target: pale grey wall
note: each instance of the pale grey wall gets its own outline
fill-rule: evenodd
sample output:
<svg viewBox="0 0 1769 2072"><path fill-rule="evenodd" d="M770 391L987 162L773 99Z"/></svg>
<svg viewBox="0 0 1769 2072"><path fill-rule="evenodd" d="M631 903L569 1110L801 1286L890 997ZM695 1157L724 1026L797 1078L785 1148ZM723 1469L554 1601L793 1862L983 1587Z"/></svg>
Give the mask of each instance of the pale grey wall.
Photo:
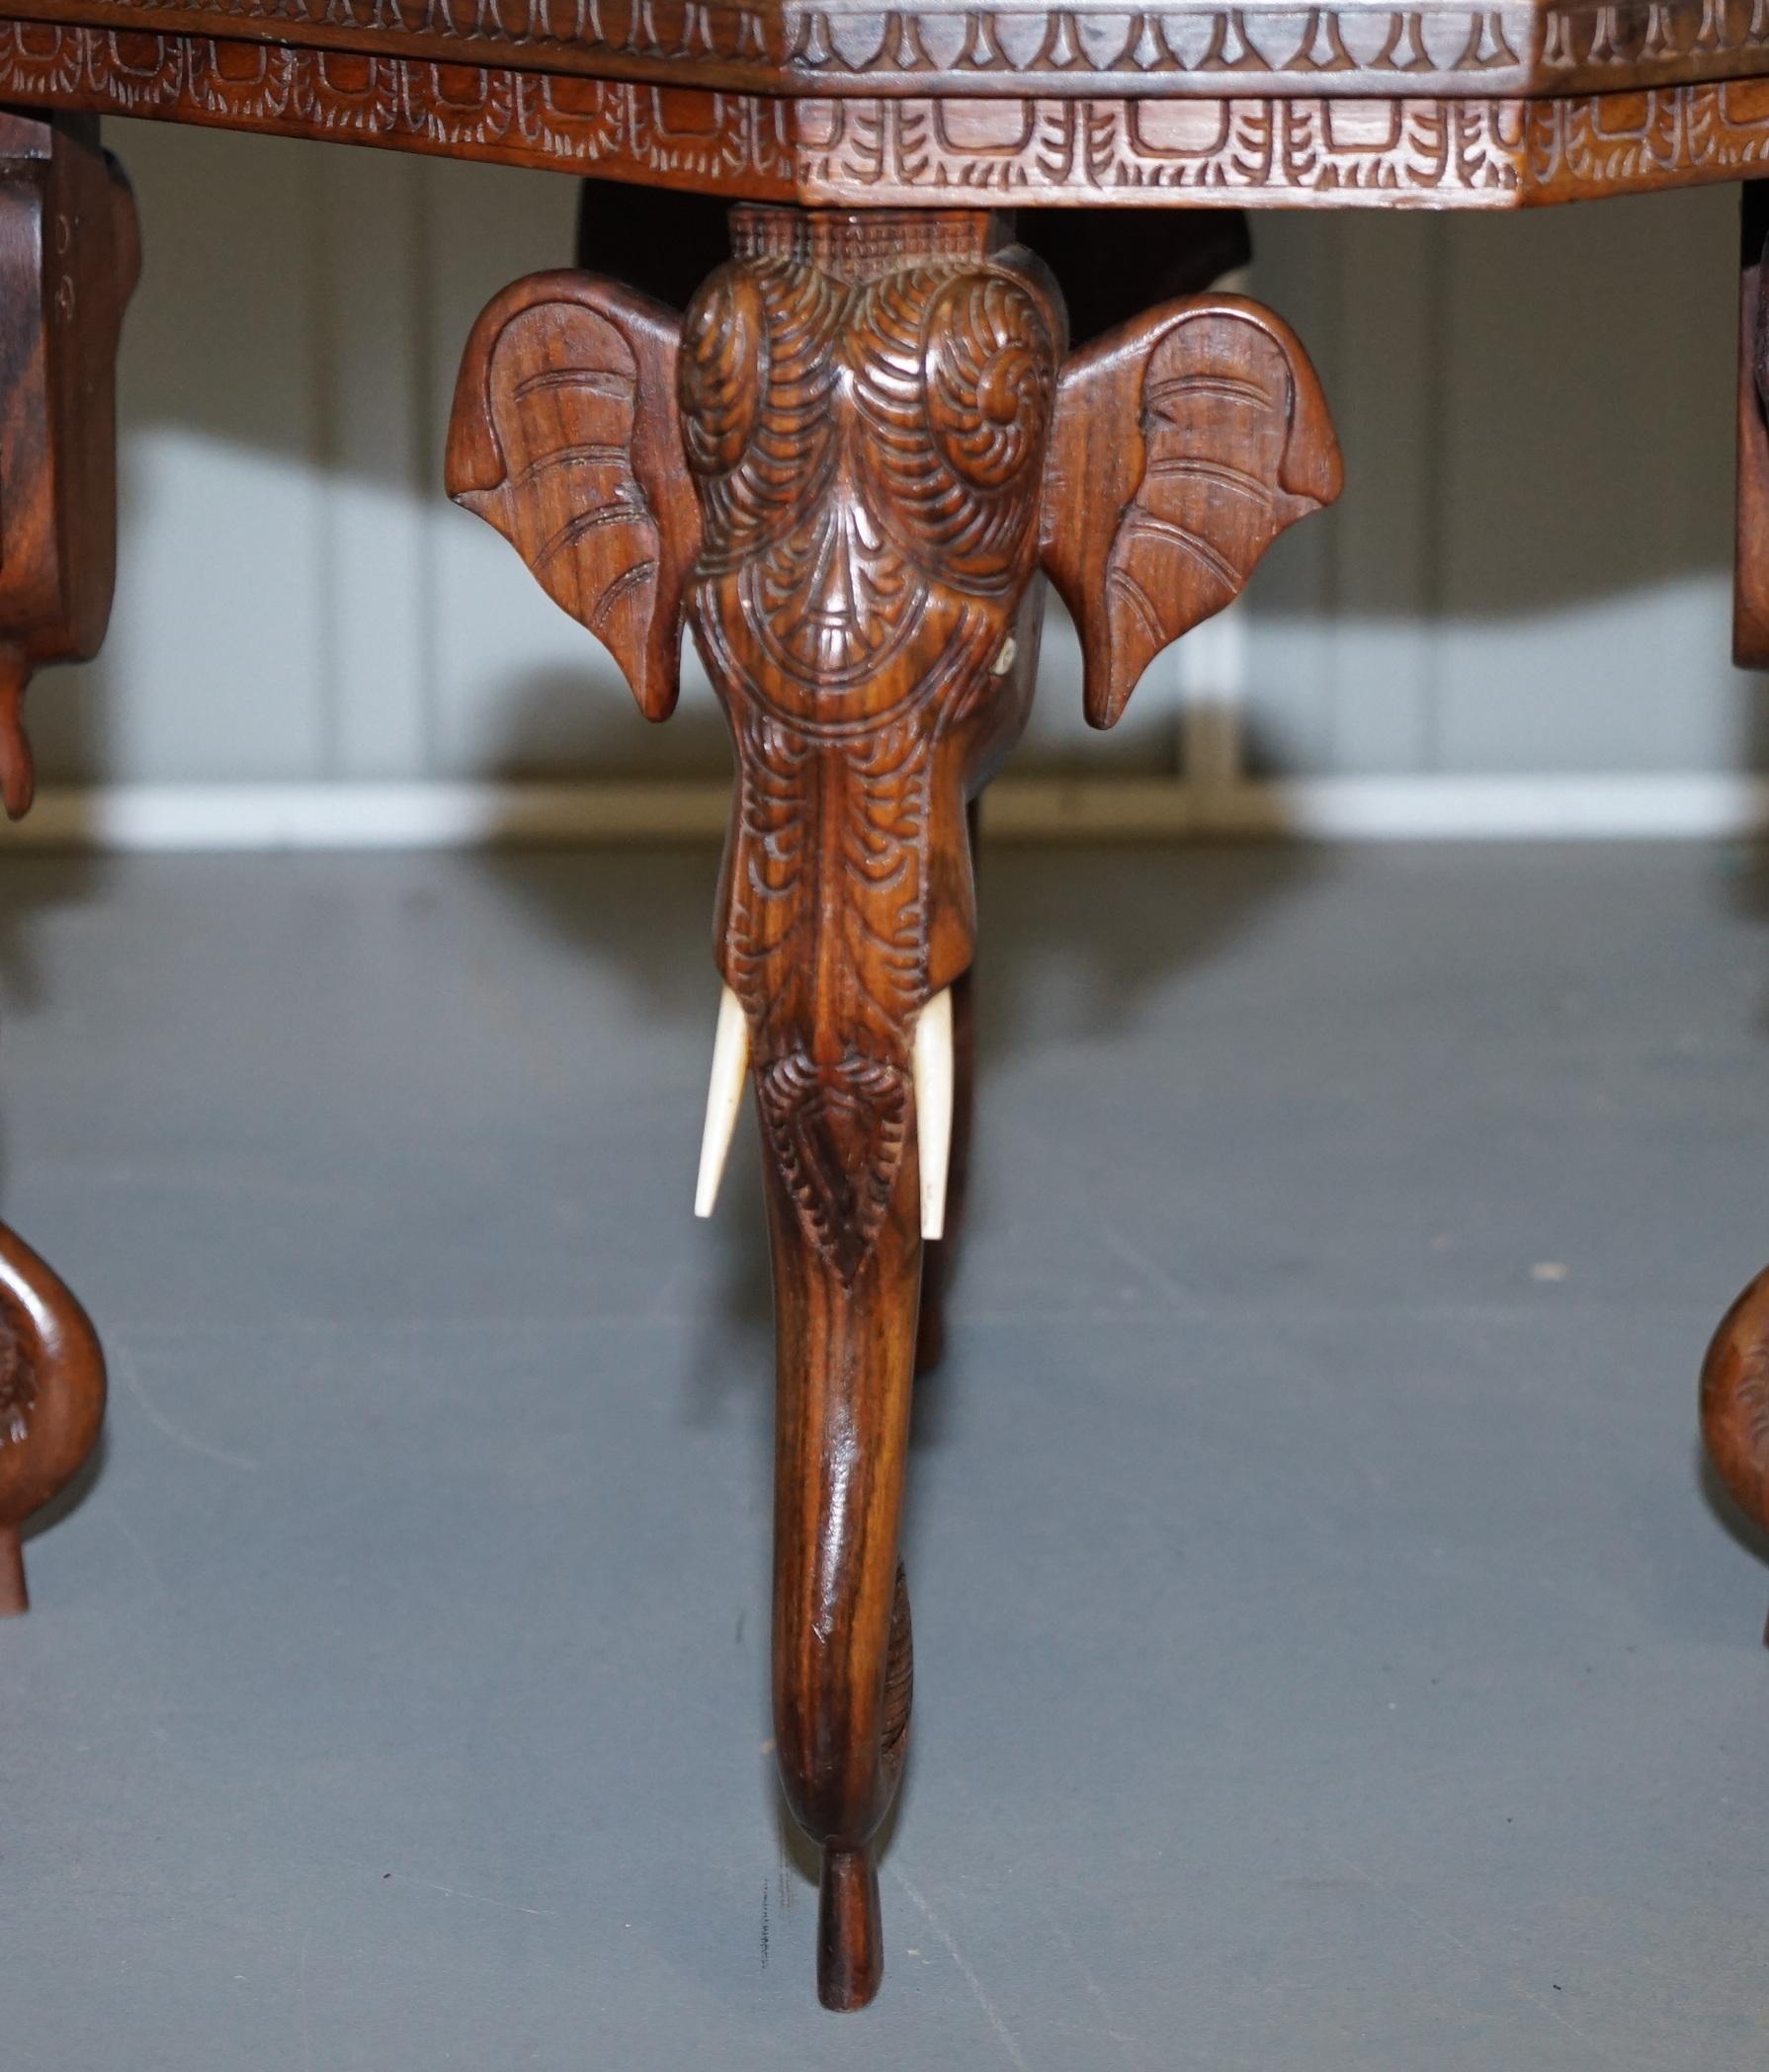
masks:
<svg viewBox="0 0 1769 2072"><path fill-rule="evenodd" d="M142 205L148 265L124 342L124 567L111 641L98 665L42 683L36 732L50 779L287 780L716 772L723 739L704 684L693 683L671 727L647 730L596 647L548 603L499 539L441 499L439 455L457 354L480 303L519 272L569 261L575 185L565 178L116 122L108 134L132 169ZM1318 359L1348 454L1345 503L1274 549L1249 607L1249 738L1259 767L1287 773L1730 770L1750 761L1754 685L1727 663L1734 195L1718 190L1497 220L1293 214L1262 218L1256 290L1296 321ZM1176 755L1179 665L1160 669L1109 743L1080 724L1072 637L1053 625L1031 763L1169 769Z"/></svg>
<svg viewBox="0 0 1769 2072"><path fill-rule="evenodd" d="M1275 767L1312 772L1728 770L1749 760L1756 682L1729 668L1728 591L1735 289L1735 191L1719 189L1492 219L1336 216L1327 226L1294 214L1264 224L1259 290L1296 321L1316 354L1347 451L1348 492L1336 512L1279 543L1254 597L1254 710L1265 757Z"/></svg>

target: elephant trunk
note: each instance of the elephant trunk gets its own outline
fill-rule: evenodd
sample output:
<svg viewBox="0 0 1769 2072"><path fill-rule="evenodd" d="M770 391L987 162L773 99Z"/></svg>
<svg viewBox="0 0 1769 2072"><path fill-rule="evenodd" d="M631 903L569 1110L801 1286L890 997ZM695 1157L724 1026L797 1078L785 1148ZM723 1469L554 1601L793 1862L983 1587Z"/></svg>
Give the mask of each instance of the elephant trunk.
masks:
<svg viewBox="0 0 1769 2072"><path fill-rule="evenodd" d="M793 1815L822 1848L818 1945L818 1996L832 2010L863 2008L878 1991L884 1965L873 1839L894 1796L906 1741L911 1690L911 1650L907 1596L897 1556L921 1274L918 1180L911 1112L872 1241L858 1258L817 1242L817 1226L774 1145L764 1075L762 1107L778 1347L772 1664L775 1730L781 1780Z"/></svg>

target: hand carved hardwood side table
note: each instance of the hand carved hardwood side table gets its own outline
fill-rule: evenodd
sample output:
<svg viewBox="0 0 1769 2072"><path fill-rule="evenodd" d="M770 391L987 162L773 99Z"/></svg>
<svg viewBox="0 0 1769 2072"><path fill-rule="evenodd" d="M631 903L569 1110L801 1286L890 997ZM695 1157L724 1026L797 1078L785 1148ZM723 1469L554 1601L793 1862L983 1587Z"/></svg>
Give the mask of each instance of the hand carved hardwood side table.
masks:
<svg viewBox="0 0 1769 2072"><path fill-rule="evenodd" d="M114 525L111 370L137 257L128 189L97 143L102 112L546 167L665 196L634 215L585 208L587 268L520 280L489 304L465 345L447 451L450 493L505 536L551 597L612 651L647 718L670 714L686 622L729 719L737 779L716 907L722 979L697 1210L709 1213L746 1080L762 1128L779 1335L772 1681L781 1778L793 1812L823 1850L817 1986L828 2007L864 2006L884 1968L874 1843L901 1769L910 1708L910 1617L897 1547L912 1375L938 1349L938 1279L968 1128L974 799L1026 724L1048 575L1081 630L1087 717L1110 727L1153 655L1236 595L1277 534L1339 494L1340 459L1320 387L1296 337L1257 303L1208 290L1248 207L1511 208L1749 177L1769 151L1769 0L1427 0L1427 4L1068 0L0 0L0 784L14 815L32 794L21 700L37 664L94 651L108 611ZM73 1296L20 1241L0 1229L0 1609L24 1609L20 1525L74 1472L97 1433L105 1385L99 1345ZM1757 293L1766 190L1745 189L1737 654L1769 664L1769 449L1757 373L1769 365ZM1745 1505L1769 1524L1769 1288L1758 1283L1715 1342L1703 1398L1716 1460ZM729 205L729 248L715 250L707 213Z"/></svg>

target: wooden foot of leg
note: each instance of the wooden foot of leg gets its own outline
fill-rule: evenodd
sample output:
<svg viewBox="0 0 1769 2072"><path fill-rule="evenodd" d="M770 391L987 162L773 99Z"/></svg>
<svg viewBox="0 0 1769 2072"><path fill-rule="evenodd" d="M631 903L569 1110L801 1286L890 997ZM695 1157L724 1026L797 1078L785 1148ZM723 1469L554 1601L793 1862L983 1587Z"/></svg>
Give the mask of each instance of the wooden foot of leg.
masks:
<svg viewBox="0 0 1769 2072"><path fill-rule="evenodd" d="M508 537L553 598L606 641L648 717L673 706L679 625L689 622L731 728L737 784L717 906L716 951L725 988L700 1202L710 1208L736 1081L748 1070L760 1118L775 1294L777 1368L772 1666L776 1747L787 1802L823 1853L818 1990L832 2008L864 2006L884 1974L874 1847L902 1771L912 1689L908 1601L896 1560L924 1245L952 1203L939 1188L959 1032L945 1014L970 967L976 919L966 808L1017 740L1029 715L1042 619L1040 567L1057 583L1083 635L1088 716L1111 725L1154 652L1233 597L1277 533L1338 493L1338 455L1313 371L1280 321L1239 297L1201 295L1146 312L1072 356L1051 272L983 211L826 212L741 207L730 215L734 256L690 298L685 313L591 273L540 275L500 294L474 327L458 384L447 464L450 492Z"/></svg>
<svg viewBox="0 0 1769 2072"><path fill-rule="evenodd" d="M865 2007L875 1998L882 1982L884 1966L883 1933L877 1865L870 1845L856 1850L825 1849L820 1875L817 1950L817 1990L822 2005L834 2012L851 2012Z"/></svg>
<svg viewBox="0 0 1769 2072"><path fill-rule="evenodd" d="M1704 1443L1717 1472L1739 1508L1761 1529L1769 1533L1769 1269L1747 1286L1722 1320L1710 1344L1701 1373L1700 1409ZM1769 1622L1765 1625L1765 1644L1769 1646Z"/></svg>
<svg viewBox="0 0 1769 2072"><path fill-rule="evenodd" d="M1715 1332L1703 1364L1700 1400L1703 1436L1711 1458L1729 1492L1752 1520L1769 1532L1769 1273L1766 1269L1735 1300Z"/></svg>

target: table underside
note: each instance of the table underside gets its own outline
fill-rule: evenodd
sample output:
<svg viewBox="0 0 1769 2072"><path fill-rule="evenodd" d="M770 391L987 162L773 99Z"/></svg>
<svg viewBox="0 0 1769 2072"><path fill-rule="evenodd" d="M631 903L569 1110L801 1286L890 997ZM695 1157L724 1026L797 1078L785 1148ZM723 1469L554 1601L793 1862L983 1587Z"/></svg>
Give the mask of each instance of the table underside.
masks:
<svg viewBox="0 0 1769 2072"><path fill-rule="evenodd" d="M86 26L0 18L0 99L16 105L116 114L457 156L759 200L848 206L1126 206L1517 207L1747 178L1769 157L1769 78L1708 79L1598 94L1199 94L1195 85L1139 95L741 92L497 63L440 59L309 42Z"/></svg>

